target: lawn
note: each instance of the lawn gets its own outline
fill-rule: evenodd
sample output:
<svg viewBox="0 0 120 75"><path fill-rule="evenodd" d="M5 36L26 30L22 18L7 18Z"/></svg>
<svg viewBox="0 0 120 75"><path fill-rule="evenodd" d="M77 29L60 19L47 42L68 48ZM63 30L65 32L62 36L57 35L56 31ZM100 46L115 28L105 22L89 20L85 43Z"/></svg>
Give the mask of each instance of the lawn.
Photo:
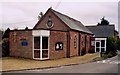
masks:
<svg viewBox="0 0 120 75"><path fill-rule="evenodd" d="M39 69L52 67L56 67L66 65L78 64L90 62L91 61L95 58L99 56L99 55L95 53L93 54L87 54L83 56L78 56L69 58L65 58L52 60L47 60L43 61L37 60L28 59L20 58L10 57L6 57L2 58L2 71L7 71L20 70L35 69Z"/></svg>

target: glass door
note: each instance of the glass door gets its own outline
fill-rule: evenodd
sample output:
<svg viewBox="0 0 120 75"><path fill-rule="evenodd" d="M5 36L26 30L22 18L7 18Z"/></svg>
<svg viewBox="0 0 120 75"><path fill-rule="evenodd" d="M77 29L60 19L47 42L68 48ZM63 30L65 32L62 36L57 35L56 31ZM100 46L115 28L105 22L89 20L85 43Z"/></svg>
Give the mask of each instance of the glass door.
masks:
<svg viewBox="0 0 120 75"><path fill-rule="evenodd" d="M40 59L41 56L40 55L41 50L39 49L41 49L40 42L40 36L34 36L34 43L33 54L33 58L36 59Z"/></svg>
<svg viewBox="0 0 120 75"><path fill-rule="evenodd" d="M96 48L95 46L96 52L100 52L101 50L101 41L96 41Z"/></svg>
<svg viewBox="0 0 120 75"><path fill-rule="evenodd" d="M100 51L105 52L106 50L106 41L104 40L97 40L96 43L95 48L97 53L98 52L102 52Z"/></svg>
<svg viewBox="0 0 120 75"><path fill-rule="evenodd" d="M43 36L42 39L42 59L50 57L49 56L49 51L48 53L49 48L48 44L49 46L48 42L49 43L48 41L48 37L47 36Z"/></svg>
<svg viewBox="0 0 120 75"><path fill-rule="evenodd" d="M49 41L48 36L34 36L34 42L33 46L34 44L33 53L33 59L40 59L41 60L50 58L49 57L49 43L48 39Z"/></svg>

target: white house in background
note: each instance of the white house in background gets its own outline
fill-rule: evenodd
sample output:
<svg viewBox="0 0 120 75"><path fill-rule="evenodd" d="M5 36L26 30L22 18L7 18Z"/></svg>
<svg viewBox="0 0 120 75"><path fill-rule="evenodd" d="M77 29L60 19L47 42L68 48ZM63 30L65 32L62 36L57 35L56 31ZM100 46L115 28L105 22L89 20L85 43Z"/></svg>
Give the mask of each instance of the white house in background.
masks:
<svg viewBox="0 0 120 75"><path fill-rule="evenodd" d="M98 23L98 25L92 26L86 26L95 36L95 43L94 41L95 45L95 52L101 52L101 49L103 53L104 52L106 51L107 42L107 38L110 37L118 37L119 35L119 34L115 29L115 25L110 25L108 21L103 18L101 19L101 23Z"/></svg>

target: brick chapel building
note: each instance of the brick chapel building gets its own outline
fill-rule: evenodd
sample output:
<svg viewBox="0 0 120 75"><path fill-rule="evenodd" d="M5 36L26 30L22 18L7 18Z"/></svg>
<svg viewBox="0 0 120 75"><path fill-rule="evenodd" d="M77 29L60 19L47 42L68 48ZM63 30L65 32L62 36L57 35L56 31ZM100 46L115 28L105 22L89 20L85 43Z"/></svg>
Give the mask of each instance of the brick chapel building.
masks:
<svg viewBox="0 0 120 75"><path fill-rule="evenodd" d="M67 57L78 56L82 55L82 52L85 51L85 53L89 53L87 52L89 51L91 46L90 44L91 40L90 40L93 35L93 33L86 28L81 22L67 16L56 11L51 8L50 7L47 11L34 27L33 29L19 30L12 30L10 33L10 56L21 57L33 59L43 60L48 59L55 59Z"/></svg>

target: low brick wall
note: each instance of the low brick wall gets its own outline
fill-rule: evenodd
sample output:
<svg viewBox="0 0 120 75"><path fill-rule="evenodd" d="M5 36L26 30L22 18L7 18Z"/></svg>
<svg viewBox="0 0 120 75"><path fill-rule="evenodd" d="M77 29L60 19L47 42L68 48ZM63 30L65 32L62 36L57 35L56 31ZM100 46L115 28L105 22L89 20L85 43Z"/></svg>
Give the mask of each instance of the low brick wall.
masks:
<svg viewBox="0 0 120 75"><path fill-rule="evenodd" d="M31 58L32 60L32 43L33 45L32 38L33 38L32 35L32 31L12 31L10 34L10 41L9 39L10 43L10 56L21 57L27 58ZM22 39L26 39L26 40L28 44L27 46L23 46L21 45Z"/></svg>

